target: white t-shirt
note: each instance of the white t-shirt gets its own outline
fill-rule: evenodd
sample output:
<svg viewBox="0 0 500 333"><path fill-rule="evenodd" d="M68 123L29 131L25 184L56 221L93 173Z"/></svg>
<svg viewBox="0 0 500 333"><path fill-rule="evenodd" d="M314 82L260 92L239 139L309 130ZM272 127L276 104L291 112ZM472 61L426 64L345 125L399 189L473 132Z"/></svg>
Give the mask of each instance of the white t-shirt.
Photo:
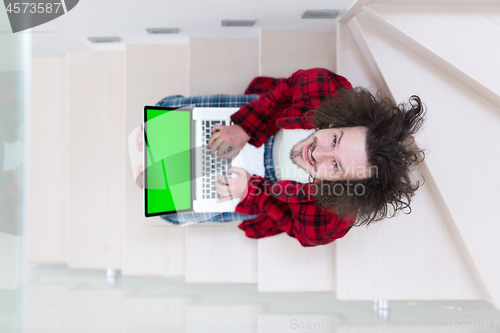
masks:
<svg viewBox="0 0 500 333"><path fill-rule="evenodd" d="M316 131L313 129L279 129L275 135L273 146L273 161L275 173L278 180L291 180L303 183L309 183L309 174L301 168L293 164L289 156L290 152L294 145L303 140Z"/></svg>

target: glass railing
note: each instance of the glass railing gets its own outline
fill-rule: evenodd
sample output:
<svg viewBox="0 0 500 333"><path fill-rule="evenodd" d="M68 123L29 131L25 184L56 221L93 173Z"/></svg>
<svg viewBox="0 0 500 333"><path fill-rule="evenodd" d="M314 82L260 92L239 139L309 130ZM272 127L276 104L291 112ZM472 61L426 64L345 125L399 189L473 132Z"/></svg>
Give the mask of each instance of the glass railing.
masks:
<svg viewBox="0 0 500 333"><path fill-rule="evenodd" d="M27 177L26 173L28 136L29 104L30 43L31 39L29 33L21 33L13 34L6 12L1 9L0 14L0 333L18 333L24 331L24 309L25 275L26 213L25 215Z"/></svg>

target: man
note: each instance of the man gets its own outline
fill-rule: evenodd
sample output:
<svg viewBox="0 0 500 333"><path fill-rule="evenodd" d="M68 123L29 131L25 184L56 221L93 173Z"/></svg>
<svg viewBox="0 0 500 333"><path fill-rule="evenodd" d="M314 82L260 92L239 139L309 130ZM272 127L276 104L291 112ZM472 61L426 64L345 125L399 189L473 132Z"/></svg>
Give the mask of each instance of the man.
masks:
<svg viewBox="0 0 500 333"><path fill-rule="evenodd" d="M418 96L411 96L409 109L404 105L395 105L390 99L373 95L361 88L354 89L346 79L327 70L318 68L298 71L289 78L276 79L263 77L254 78L245 94L259 94L258 98L242 106L239 111L231 116L234 126L215 125L208 143L212 153L218 152L220 157L229 158L235 155L245 144L266 145L266 178L248 174L244 169L233 168L228 171L238 173L238 178L225 179L219 174L216 189L223 199L242 198L236 208L237 218L245 220L239 226L250 238L261 238L284 232L298 240L302 246L315 246L329 243L338 238L343 237L352 226L368 224L392 215L402 209L409 208L411 198L420 185L411 181L411 167L422 160L423 152L412 145L413 136L423 123L424 109ZM305 172L309 178L286 171L281 175L276 175L276 162L281 167L291 163ZM280 160L284 149L293 139L295 144L286 152L289 158ZM162 218L173 223L178 223L180 217L168 215ZM276 146L275 139L281 140Z"/></svg>

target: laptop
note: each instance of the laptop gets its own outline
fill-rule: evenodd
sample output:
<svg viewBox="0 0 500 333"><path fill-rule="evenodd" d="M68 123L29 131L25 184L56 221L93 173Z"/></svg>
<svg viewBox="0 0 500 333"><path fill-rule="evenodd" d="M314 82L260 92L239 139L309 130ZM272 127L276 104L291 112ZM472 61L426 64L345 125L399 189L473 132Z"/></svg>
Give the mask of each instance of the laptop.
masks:
<svg viewBox="0 0 500 333"><path fill-rule="evenodd" d="M217 202L220 197L215 190L216 173L229 177L236 177L236 174L228 174L227 170L232 167L240 167L245 169L250 173L264 177L264 146L257 148L247 143L239 154L230 160L222 159L215 154L209 155L210 150L207 145L211 135L211 129L215 124L232 125L230 116L240 108L192 108L188 107L178 108L151 106L145 106L143 127L144 135L144 205L146 217L187 212L234 212L241 198L236 198L222 202Z"/></svg>

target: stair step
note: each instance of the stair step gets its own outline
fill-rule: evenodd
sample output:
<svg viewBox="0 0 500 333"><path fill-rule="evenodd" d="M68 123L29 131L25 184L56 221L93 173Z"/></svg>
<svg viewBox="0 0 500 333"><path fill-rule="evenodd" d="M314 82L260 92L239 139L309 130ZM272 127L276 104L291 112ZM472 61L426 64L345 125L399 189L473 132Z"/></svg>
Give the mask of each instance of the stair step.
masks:
<svg viewBox="0 0 500 333"><path fill-rule="evenodd" d="M30 188L28 192L29 198L29 213L31 217L29 224L28 243L28 261L40 263L66 263L68 259L68 242L69 232L68 209L69 199L68 158L69 149L68 139L67 76L68 72L66 57L33 57L31 72L31 103L30 158L29 168Z"/></svg>
<svg viewBox="0 0 500 333"><path fill-rule="evenodd" d="M185 269L185 229L171 225L158 217L144 218L144 208L143 190L135 185L128 157L128 146L125 153L128 159L124 165L124 199L125 203L123 225L123 242L122 275L184 275ZM188 59L188 45L128 45L126 49L126 57L125 68L127 75L126 85L125 134L124 140L128 140L128 135L138 126L142 123L144 105L155 105L158 101L167 96L176 94L187 95Z"/></svg>
<svg viewBox="0 0 500 333"><path fill-rule="evenodd" d="M122 248L123 190L124 142L124 112L125 91L124 52L114 52L69 51L68 56L68 96L69 118L69 212L70 229L69 236L69 256L68 265L72 268L121 268Z"/></svg>
<svg viewBox="0 0 500 333"><path fill-rule="evenodd" d="M193 96L209 94L243 94L246 88L252 79L258 75L258 39L222 38L190 38L189 45L189 95Z"/></svg>
<svg viewBox="0 0 500 333"><path fill-rule="evenodd" d="M261 30L260 35L259 50L260 54L259 61L259 75L274 77L288 77L299 69L306 69L320 67L335 71L336 45L336 36L334 31L301 31L279 30Z"/></svg>
<svg viewBox="0 0 500 333"><path fill-rule="evenodd" d="M257 243L254 239L250 239L245 236L244 232L237 227L240 222L218 223L205 222L188 226L186 236L186 282L222 282L253 283L257 283Z"/></svg>
<svg viewBox="0 0 500 333"><path fill-rule="evenodd" d="M335 245L332 243L327 245L316 247L302 247L297 240L283 233L275 236L261 239L258 240L259 246L258 268L259 272L259 291L273 292L284 291L335 291Z"/></svg>

